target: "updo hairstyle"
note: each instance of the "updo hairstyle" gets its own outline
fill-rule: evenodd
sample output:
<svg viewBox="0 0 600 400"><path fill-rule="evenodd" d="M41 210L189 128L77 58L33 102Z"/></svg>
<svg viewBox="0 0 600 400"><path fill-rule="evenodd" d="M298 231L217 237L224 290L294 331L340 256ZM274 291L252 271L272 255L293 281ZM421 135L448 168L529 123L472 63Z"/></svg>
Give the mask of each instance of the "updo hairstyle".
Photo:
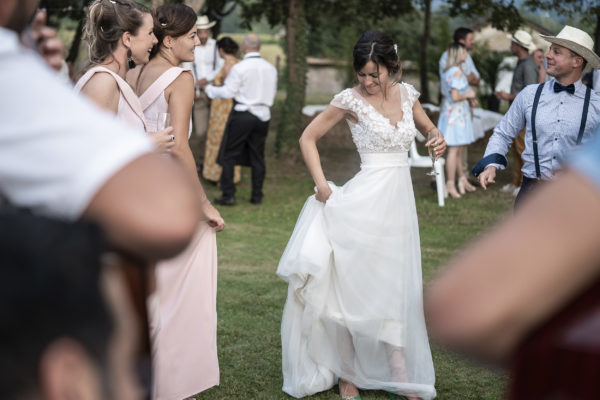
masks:
<svg viewBox="0 0 600 400"><path fill-rule="evenodd" d="M163 40L167 35L176 38L185 35L196 25L197 16L192 8L183 4L165 4L155 9L153 13L154 25L154 33L158 41L158 45L153 48L150 57L154 57L160 50L163 46Z"/></svg>
<svg viewBox="0 0 600 400"><path fill-rule="evenodd" d="M106 60L117 48L124 32L128 32L135 36L143 23L143 15L146 13L150 14L150 9L143 5L131 0L95 0L89 7L87 19L85 26L85 35L88 42L90 59L93 64L97 64Z"/></svg>
<svg viewBox="0 0 600 400"><path fill-rule="evenodd" d="M370 61L374 62L377 66L377 70L379 73L379 65L385 66L392 76L400 71L400 61L393 39L388 35L382 32L376 31L366 31L355 45L353 52L353 69L358 72Z"/></svg>
<svg viewBox="0 0 600 400"><path fill-rule="evenodd" d="M226 36L219 39L216 43L216 44L218 48L223 50L224 53L231 55L236 55L239 49L239 45L230 37Z"/></svg>

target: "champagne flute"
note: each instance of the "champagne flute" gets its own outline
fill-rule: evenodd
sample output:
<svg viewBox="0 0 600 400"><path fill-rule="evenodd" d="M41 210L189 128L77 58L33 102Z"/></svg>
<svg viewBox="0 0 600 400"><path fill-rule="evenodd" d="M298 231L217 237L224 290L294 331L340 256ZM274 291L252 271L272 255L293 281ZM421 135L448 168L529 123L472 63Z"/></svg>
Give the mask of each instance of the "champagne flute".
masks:
<svg viewBox="0 0 600 400"><path fill-rule="evenodd" d="M160 131L165 129L171 126L171 120L170 115L169 113L159 112L157 116L156 125L157 131Z"/></svg>
<svg viewBox="0 0 600 400"><path fill-rule="evenodd" d="M435 165L436 157L435 148L436 144L435 143L440 137L440 133L438 129L434 129L428 132L428 137L427 139L429 143L428 149L429 155L432 161L432 168L430 172L426 173L427 176L435 176L439 175L435 170Z"/></svg>

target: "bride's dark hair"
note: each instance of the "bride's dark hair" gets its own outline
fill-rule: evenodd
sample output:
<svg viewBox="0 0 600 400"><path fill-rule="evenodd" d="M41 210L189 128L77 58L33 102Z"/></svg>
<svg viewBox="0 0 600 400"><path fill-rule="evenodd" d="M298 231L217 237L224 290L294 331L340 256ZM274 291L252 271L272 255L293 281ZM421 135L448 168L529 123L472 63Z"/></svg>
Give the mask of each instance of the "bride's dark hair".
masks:
<svg viewBox="0 0 600 400"><path fill-rule="evenodd" d="M370 60L377 65L378 72L380 64L385 66L392 75L397 73L401 70L399 57L397 53L397 48L392 38L388 35L379 31L367 31L361 37L354 46L353 55L353 67L356 72L360 71Z"/></svg>

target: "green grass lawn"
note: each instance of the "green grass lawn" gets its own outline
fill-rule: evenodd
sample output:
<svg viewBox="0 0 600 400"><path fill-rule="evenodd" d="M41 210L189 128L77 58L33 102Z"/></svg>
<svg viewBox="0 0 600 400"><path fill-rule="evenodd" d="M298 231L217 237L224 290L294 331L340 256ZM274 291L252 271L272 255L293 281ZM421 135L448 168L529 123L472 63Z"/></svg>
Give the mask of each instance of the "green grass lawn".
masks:
<svg viewBox="0 0 600 400"><path fill-rule="evenodd" d="M246 167L236 196L238 204L233 207L221 207L220 211L228 224L226 230L218 235L219 266L218 289L218 340L221 375L221 385L198 395L197 399L292 399L282 392L280 333L281 314L286 296L287 285L275 276L277 265L305 199L313 193L313 183L303 164L269 157L267 161L267 178L265 184L265 197L261 206L254 206L248 202L250 195L250 172ZM425 176L425 167L411 170L420 225L424 279L426 283L444 262L470 240L478 236L500 219L512 208L513 197L497 191L509 178L508 174L501 174L494 188L486 192L479 190L460 199L448 199L445 207L438 207L435 192L430 186L430 177ZM472 364L461 357L446 351L432 344L438 399L486 399L493 400L502 398L505 380L503 375ZM327 178L341 185L359 169L359 158L353 148L324 148L321 154ZM333 390L314 395L313 399L336 399L340 396ZM478 143L469 152L473 162L483 153L483 144ZM363 399L386 399L384 392L362 392ZM217 187L205 184L209 197L213 198L220 193Z"/></svg>

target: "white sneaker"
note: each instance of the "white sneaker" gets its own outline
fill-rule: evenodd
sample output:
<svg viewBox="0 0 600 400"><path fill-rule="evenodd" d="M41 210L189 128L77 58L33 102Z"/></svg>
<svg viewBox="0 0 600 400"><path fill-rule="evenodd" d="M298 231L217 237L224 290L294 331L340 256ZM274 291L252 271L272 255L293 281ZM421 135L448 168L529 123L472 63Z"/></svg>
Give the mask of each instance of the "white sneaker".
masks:
<svg viewBox="0 0 600 400"><path fill-rule="evenodd" d="M510 183L506 184L504 186L500 188L500 192L507 193L511 193L515 191L516 190L518 191L519 188Z"/></svg>

